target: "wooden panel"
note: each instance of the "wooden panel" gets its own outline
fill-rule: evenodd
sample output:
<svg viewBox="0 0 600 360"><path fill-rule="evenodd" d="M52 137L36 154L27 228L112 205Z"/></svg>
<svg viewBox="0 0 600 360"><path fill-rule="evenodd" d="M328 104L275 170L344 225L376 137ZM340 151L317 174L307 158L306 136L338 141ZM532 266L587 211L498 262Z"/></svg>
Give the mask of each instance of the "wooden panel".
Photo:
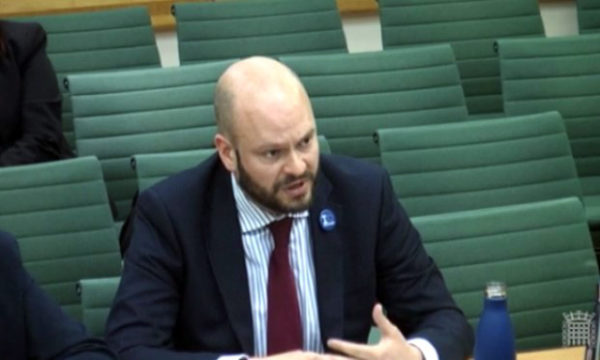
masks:
<svg viewBox="0 0 600 360"><path fill-rule="evenodd" d="M337 0L338 7L341 13L346 13L369 12L373 12L377 11L378 7L376 0Z"/></svg>
<svg viewBox="0 0 600 360"><path fill-rule="evenodd" d="M0 0L0 17L23 16L43 14L75 12L80 11L90 11L94 10L130 6L148 6L152 19L152 24L156 30L173 30L175 25L175 20L171 13L171 7L175 0L48 0L44 1L34 0ZM378 8L376 0L337 0L338 7L341 13L361 13L376 12ZM538 0L541 2L573 2L576 0ZM192 0L195 1L215 1L213 0Z"/></svg>
<svg viewBox="0 0 600 360"><path fill-rule="evenodd" d="M517 354L517 360L567 360L571 359L576 360L580 360L584 359L584 354L585 348L581 347L572 347L568 348L563 348L557 349L528 352Z"/></svg>
<svg viewBox="0 0 600 360"><path fill-rule="evenodd" d="M59 13L67 13L98 10L122 7L139 6L147 6L152 19L153 27L157 30L173 30L175 25L175 20L171 13L171 7L175 0L49 0L42 2L38 0L0 0L0 17L24 16L35 15ZM209 0L195 0L198 1L211 1Z"/></svg>

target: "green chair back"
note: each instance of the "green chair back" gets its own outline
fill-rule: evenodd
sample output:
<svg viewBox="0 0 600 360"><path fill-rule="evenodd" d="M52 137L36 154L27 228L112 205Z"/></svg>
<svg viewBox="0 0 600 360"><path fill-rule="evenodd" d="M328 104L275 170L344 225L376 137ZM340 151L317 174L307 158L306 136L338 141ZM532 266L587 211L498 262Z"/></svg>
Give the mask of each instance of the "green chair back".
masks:
<svg viewBox="0 0 600 360"><path fill-rule="evenodd" d="M553 110L559 111L565 120L568 135L582 185L588 221L594 226L600 226L600 38L600 34L590 34L577 36L542 39L499 40L499 48L502 73L502 81L505 97L505 110L508 115L525 114Z"/></svg>
<svg viewBox="0 0 600 360"><path fill-rule="evenodd" d="M146 7L134 7L111 10L55 15L57 14L22 18L16 20L39 22L43 26L48 35L47 52L57 75L63 97L62 112L63 131L67 140L73 149L75 147L72 114L72 106L67 90L68 85L65 81L67 74L97 71L104 71L143 67L160 67L160 60L149 16Z"/></svg>
<svg viewBox="0 0 600 360"><path fill-rule="evenodd" d="M184 64L195 62L239 58L255 55L276 56L301 53L348 52L340 18L335 0L246 0L198 3L178 3L174 5L176 18L180 63Z"/></svg>
<svg viewBox="0 0 600 360"><path fill-rule="evenodd" d="M121 267L119 248L99 162L94 156L30 165L0 168L0 228L12 233L17 237L25 266L42 288L62 306L65 311L76 318L81 319L81 306L76 291L76 284L80 279L113 276L119 275Z"/></svg>
<svg viewBox="0 0 600 360"><path fill-rule="evenodd" d="M331 149L329 143L327 139L324 135L318 135L319 150L321 154L331 154Z"/></svg>
<svg viewBox="0 0 600 360"><path fill-rule="evenodd" d="M166 153L144 154L134 155L131 160L132 167L136 173L138 188L140 192L160 181L170 176L195 166L202 162L215 153L215 149L203 149L199 150L194 150ZM321 153L330 154L329 146L324 136L319 135L318 138Z"/></svg>
<svg viewBox="0 0 600 360"><path fill-rule="evenodd" d="M579 32L582 33L600 32L600 3L596 0L577 0L577 12L578 16Z"/></svg>
<svg viewBox="0 0 600 360"><path fill-rule="evenodd" d="M468 109L471 114L493 113L502 113L502 96L497 55L494 50L494 41L499 38L520 36L545 35L537 0L481 0L477 1L463 0L379 0L383 45L385 49L393 47L438 43L450 43L454 49L466 98Z"/></svg>
<svg viewBox="0 0 600 360"><path fill-rule="evenodd" d="M132 165L136 173L138 186L140 192L166 178L185 170L196 166L211 156L215 153L215 149L202 149L196 150L174 152L149 154L140 154L132 157Z"/></svg>
<svg viewBox="0 0 600 360"><path fill-rule="evenodd" d="M120 282L120 277L106 277L108 278L85 279L81 280L78 284L78 288L80 293L82 309L82 322L92 336L99 337L104 337L105 333L105 324L116 293Z"/></svg>
<svg viewBox="0 0 600 360"><path fill-rule="evenodd" d="M483 290L488 281L501 281L507 283L508 295L508 305L515 334L517 350L557 347L561 346L563 313L580 310L591 311L595 302L598 270L581 202L576 198L565 198L550 201L419 217L413 219L415 225L421 234L426 249L442 271L446 283L455 300L475 328L483 306Z"/></svg>
<svg viewBox="0 0 600 360"><path fill-rule="evenodd" d="M80 155L96 155L101 161L109 196L116 203L119 221L125 219L129 212L132 198L137 189L136 175L130 166L130 157L136 154L167 152L207 148L211 148L216 129L213 111L213 95L216 82L220 75L231 62L214 63L180 67L136 70L97 74L84 74L69 76L70 88L73 105L77 150Z"/></svg>
<svg viewBox="0 0 600 360"><path fill-rule="evenodd" d="M297 73L306 88L311 100L319 134L326 136L332 152L364 159L379 163L379 149L372 139L373 133L377 129L459 121L466 120L468 115L453 54L449 45L435 45L420 48L351 54L316 55L292 57L284 57L280 59Z"/></svg>
<svg viewBox="0 0 600 360"><path fill-rule="evenodd" d="M396 194L411 216L418 216L499 206L547 200L571 196L581 197L581 189L562 119L556 111L534 115L405 128L378 130L383 166L389 171Z"/></svg>

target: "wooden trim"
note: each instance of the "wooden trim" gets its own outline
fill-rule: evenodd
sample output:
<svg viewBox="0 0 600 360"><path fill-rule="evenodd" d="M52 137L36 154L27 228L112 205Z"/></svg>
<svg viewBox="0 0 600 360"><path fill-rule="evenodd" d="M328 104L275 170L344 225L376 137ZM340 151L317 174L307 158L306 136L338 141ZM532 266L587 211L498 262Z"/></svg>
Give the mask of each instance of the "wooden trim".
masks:
<svg viewBox="0 0 600 360"><path fill-rule="evenodd" d="M175 20L171 13L171 7L173 3L180 0L46 0L42 1L38 0L0 0L0 17L24 16L44 14L77 12L133 6L147 6L152 20L153 27L157 30L172 30L175 26ZM378 5L376 0L336 0L339 9L342 14L369 13L377 12ZM537 0L541 3L558 2L568 3L576 0ZM195 1L215 1L213 0L192 0Z"/></svg>
<svg viewBox="0 0 600 360"><path fill-rule="evenodd" d="M122 7L141 6L147 6L154 29L158 31L165 30L171 30L175 28L175 19L171 13L171 7L175 0L47 0L43 1L37 0L0 0L0 18L7 17L41 15L46 14L69 13L88 11L103 10ZM210 0L194 0L197 1L212 1Z"/></svg>
<svg viewBox="0 0 600 360"><path fill-rule="evenodd" d="M342 14L347 13L356 13L375 12L379 9L376 0L337 0L338 9Z"/></svg>

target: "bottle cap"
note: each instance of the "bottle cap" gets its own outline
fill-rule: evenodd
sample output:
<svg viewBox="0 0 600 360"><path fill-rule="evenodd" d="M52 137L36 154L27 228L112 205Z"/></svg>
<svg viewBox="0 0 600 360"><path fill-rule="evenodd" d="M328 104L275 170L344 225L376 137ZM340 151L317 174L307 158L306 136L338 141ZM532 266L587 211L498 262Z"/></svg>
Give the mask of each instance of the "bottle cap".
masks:
<svg viewBox="0 0 600 360"><path fill-rule="evenodd" d="M492 281L487 283L485 291L485 297L489 299L502 299L506 298L506 287L505 283L497 281Z"/></svg>

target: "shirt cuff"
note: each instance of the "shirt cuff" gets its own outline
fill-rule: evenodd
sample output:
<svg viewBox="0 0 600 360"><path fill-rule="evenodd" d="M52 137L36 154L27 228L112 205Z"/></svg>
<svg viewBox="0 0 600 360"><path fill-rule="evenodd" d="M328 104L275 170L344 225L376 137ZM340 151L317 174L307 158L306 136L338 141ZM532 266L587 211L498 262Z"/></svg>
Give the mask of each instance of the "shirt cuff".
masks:
<svg viewBox="0 0 600 360"><path fill-rule="evenodd" d="M439 360L437 351L429 341L423 338L412 338L407 340L408 343L416 347L420 350L423 355L424 360Z"/></svg>
<svg viewBox="0 0 600 360"><path fill-rule="evenodd" d="M245 354L235 354L233 355L222 355L217 358L217 360L247 360L250 358Z"/></svg>

